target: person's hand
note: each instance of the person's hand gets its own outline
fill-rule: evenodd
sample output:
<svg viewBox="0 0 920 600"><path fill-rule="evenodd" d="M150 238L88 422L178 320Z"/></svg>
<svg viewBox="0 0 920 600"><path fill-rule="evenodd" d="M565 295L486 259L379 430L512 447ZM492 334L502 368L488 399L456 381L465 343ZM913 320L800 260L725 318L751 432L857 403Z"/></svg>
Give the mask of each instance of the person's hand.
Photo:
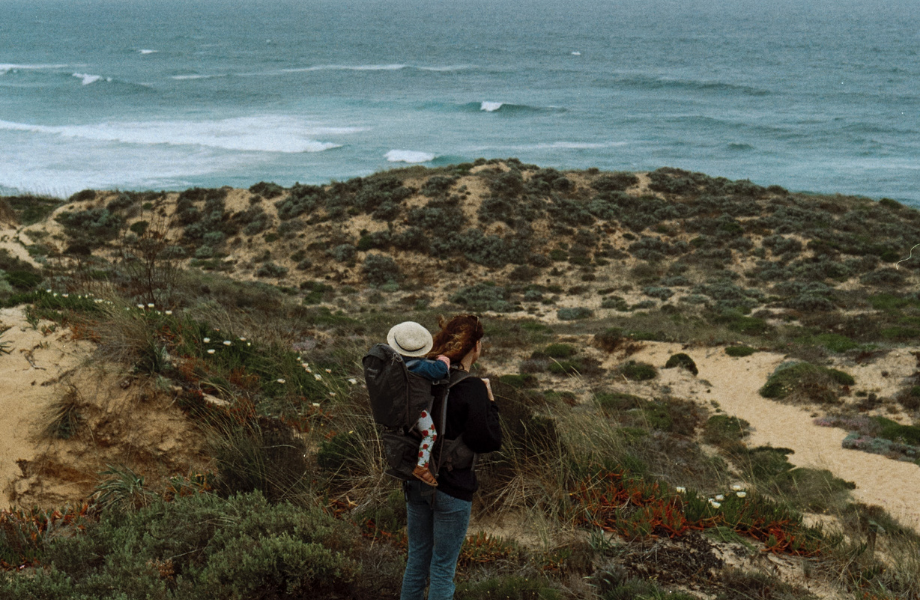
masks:
<svg viewBox="0 0 920 600"><path fill-rule="evenodd" d="M447 366L448 370L450 369L450 359L444 355L438 355L436 359L437 361L441 361L442 362Z"/></svg>
<svg viewBox="0 0 920 600"><path fill-rule="evenodd" d="M483 378L482 380L486 387L489 399L489 400L494 402L495 399L491 388L490 381L488 378Z"/></svg>

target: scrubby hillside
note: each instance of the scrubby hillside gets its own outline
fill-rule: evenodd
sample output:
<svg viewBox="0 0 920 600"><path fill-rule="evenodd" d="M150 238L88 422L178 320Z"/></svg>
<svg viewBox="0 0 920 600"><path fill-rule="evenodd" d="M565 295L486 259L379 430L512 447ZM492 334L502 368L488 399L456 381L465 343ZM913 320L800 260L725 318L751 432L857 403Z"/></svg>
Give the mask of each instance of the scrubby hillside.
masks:
<svg viewBox="0 0 920 600"><path fill-rule="evenodd" d="M66 202L28 197L5 198L0 245L0 363L16 382L0 391L0 402L24 424L3 460L24 463L2 472L8 500L27 508L72 505L61 512L21 510L0 514L0 564L29 573L0 577L0 597L47 597L260 598L397 598L404 551L399 487L385 475L360 379L360 355L395 323L412 318L434 330L438 313L477 312L486 321L487 345L479 373L493 376L506 434L505 447L480 465L482 487L460 569L461 598L658 598L672 590L686 598L916 598L920 479L920 398L918 260L899 262L920 239L920 212L889 200L806 195L672 169L643 173L563 172L507 161L483 161L436 169L410 168L324 186L194 189L179 193L82 191ZM77 362L52 374L41 359L53 350ZM36 406L15 401L27 386Z"/></svg>

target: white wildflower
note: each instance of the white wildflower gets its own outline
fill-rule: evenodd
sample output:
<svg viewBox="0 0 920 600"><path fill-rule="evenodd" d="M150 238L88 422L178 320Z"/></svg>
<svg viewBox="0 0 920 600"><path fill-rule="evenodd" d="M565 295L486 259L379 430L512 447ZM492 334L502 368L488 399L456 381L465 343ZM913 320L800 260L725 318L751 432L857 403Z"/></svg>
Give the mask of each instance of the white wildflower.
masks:
<svg viewBox="0 0 920 600"><path fill-rule="evenodd" d="M331 392L328 394L332 397L335 397L337 393Z"/></svg>
<svg viewBox="0 0 920 600"><path fill-rule="evenodd" d="M147 306L149 308L154 308L155 306L155 304L153 303L148 303Z"/></svg>
<svg viewBox="0 0 920 600"><path fill-rule="evenodd" d="M320 407L320 403L314 403L316 402L312 403L313 408L314 407L318 407L316 408Z"/></svg>
<svg viewBox="0 0 920 600"><path fill-rule="evenodd" d="M276 380L279 384L283 384L287 381L285 379L281 378L280 378Z"/></svg>
<svg viewBox="0 0 920 600"><path fill-rule="evenodd" d="M317 381L321 381L322 380L322 376L319 374L314 374L314 376Z"/></svg>
<svg viewBox="0 0 920 600"><path fill-rule="evenodd" d="M213 354L215 353L215 349L208 349L207 352L209 354Z"/></svg>
<svg viewBox="0 0 920 600"><path fill-rule="evenodd" d="M351 385L355 385L357 384L357 380L354 378L350 378L347 380Z"/></svg>
<svg viewBox="0 0 920 600"><path fill-rule="evenodd" d="M211 341L209 337L205 337L204 339L203 337L203 342L206 343L210 343L210 341Z"/></svg>
<svg viewBox="0 0 920 600"><path fill-rule="evenodd" d="M174 311L168 310L164 312L166 313L164 314L168 315L172 315Z"/></svg>
<svg viewBox="0 0 920 600"><path fill-rule="evenodd" d="M229 340L226 340L222 343L226 346L231 346L232 344L233 343Z"/></svg>
<svg viewBox="0 0 920 600"><path fill-rule="evenodd" d="M239 341L246 341L246 338L244 337L238 337Z"/></svg>
<svg viewBox="0 0 920 600"><path fill-rule="evenodd" d="M686 488L681 486L678 486L675 488L677 492L678 493L682 494L686 492Z"/></svg>
<svg viewBox="0 0 920 600"><path fill-rule="evenodd" d="M332 372L332 370L330 369L325 369L326 372L331 374Z"/></svg>
<svg viewBox="0 0 920 600"><path fill-rule="evenodd" d="M739 484L735 484L731 486L731 489L736 492L741 491L745 488Z"/></svg>
<svg viewBox="0 0 920 600"><path fill-rule="evenodd" d="M743 491L739 491L737 492L736 493L737 497L741 498L745 498L747 494Z"/></svg>
<svg viewBox="0 0 920 600"><path fill-rule="evenodd" d="M715 500L720 502L724 500L724 496L720 494L715 496Z"/></svg>
<svg viewBox="0 0 920 600"><path fill-rule="evenodd" d="M713 502L710 503L712 507L717 509L720 508L721 504L718 502L713 501Z"/></svg>
<svg viewBox="0 0 920 600"><path fill-rule="evenodd" d="M136 307L142 310L145 308L143 304L137 304Z"/></svg>
<svg viewBox="0 0 920 600"><path fill-rule="evenodd" d="M69 296L69 294L62 294L63 299L64 298L68 298Z"/></svg>

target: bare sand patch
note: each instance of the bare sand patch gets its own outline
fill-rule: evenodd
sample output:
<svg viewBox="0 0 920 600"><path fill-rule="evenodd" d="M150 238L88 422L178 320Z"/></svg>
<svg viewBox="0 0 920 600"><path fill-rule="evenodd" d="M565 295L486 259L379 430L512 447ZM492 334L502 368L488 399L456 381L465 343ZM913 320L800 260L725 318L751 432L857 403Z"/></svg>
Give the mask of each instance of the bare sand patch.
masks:
<svg viewBox="0 0 920 600"><path fill-rule="evenodd" d="M676 395L717 406L726 413L748 421L754 429L747 443L752 446L766 445L794 449L788 460L796 466L830 470L837 477L857 484L853 494L858 501L882 507L905 525L920 529L920 472L916 465L858 451L842 449L841 443L847 433L840 429L816 426L812 422L816 413L808 408L784 404L763 398L758 392L774 369L784 360L783 355L761 352L742 358L729 358L721 347L687 350L676 344L649 342L633 359L648 362L660 368L673 353L686 352L696 363L700 374L695 378L682 369L661 370L658 385L668 385ZM617 361L609 360L608 367Z"/></svg>

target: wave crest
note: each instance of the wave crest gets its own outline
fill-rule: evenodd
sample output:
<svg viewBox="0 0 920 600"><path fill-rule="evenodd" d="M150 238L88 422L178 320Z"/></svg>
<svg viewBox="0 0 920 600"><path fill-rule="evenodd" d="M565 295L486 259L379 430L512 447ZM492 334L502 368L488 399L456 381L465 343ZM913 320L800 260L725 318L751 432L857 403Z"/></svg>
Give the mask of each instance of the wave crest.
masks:
<svg viewBox="0 0 920 600"><path fill-rule="evenodd" d="M159 121L128 123L103 123L87 125L49 126L0 121L0 130L28 132L95 141L143 145L177 145L196 146L226 150L252 152L301 153L320 152L342 146L337 143L316 140L315 137L330 135L344 135L360 131L360 128L323 126L284 116L260 116L212 121Z"/></svg>
<svg viewBox="0 0 920 600"><path fill-rule="evenodd" d="M383 156L390 162L402 162L412 164L416 164L430 162L436 158L435 154L418 151L402 150L391 150Z"/></svg>

